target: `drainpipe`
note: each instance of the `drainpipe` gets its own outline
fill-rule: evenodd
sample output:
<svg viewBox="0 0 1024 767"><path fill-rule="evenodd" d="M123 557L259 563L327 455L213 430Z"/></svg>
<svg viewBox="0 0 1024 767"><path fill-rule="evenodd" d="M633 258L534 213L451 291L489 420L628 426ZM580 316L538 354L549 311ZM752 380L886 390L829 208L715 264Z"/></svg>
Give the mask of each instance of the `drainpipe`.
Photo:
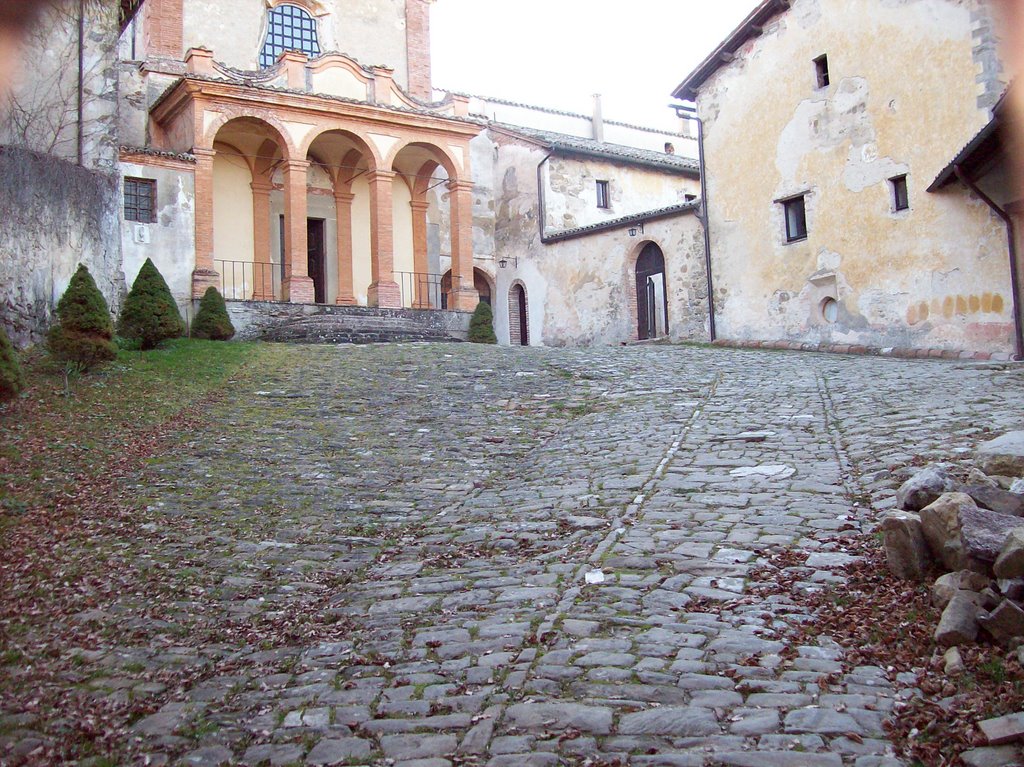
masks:
<svg viewBox="0 0 1024 767"><path fill-rule="evenodd" d="M84 166L84 41L84 22L85 0L78 0L78 28L77 32L78 56L77 111L77 161L79 166Z"/></svg>
<svg viewBox="0 0 1024 767"><path fill-rule="evenodd" d="M538 203L538 214L539 232L542 242L545 236L546 202L542 171L544 166L554 153L550 150L540 162L537 167Z"/></svg>
<svg viewBox="0 0 1024 767"><path fill-rule="evenodd" d="M984 202L1004 221L1007 233L1014 323L1014 340L1015 352L1014 359L1018 361L1024 359L1024 334L1022 328L1019 297L1020 292L1015 229L1011 216L980 189L959 164L953 167L956 177Z"/></svg>
<svg viewBox="0 0 1024 767"><path fill-rule="evenodd" d="M710 240L705 163L703 123L694 106L678 105L671 105L681 119L692 121L696 123L698 133L697 137L699 154L698 162L700 178L701 196L699 219L702 225L703 233L709 317L709 333L712 344L717 339Z"/></svg>

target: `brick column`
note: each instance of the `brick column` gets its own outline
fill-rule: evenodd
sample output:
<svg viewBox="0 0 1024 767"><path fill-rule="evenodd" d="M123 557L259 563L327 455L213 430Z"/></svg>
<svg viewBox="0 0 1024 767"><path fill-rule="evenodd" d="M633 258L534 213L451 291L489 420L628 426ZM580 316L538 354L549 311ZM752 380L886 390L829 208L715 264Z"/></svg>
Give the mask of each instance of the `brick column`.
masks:
<svg viewBox="0 0 1024 767"><path fill-rule="evenodd" d="M252 298L258 301L271 301L276 298L273 281L274 275L270 249L270 220L271 210L270 197L273 186L267 179L252 182L254 235L253 277L254 287Z"/></svg>
<svg viewBox="0 0 1024 767"><path fill-rule="evenodd" d="M408 76L408 93L414 97L424 101L432 101L430 42L430 4L433 0L406 0L406 25Z"/></svg>
<svg viewBox="0 0 1024 767"><path fill-rule="evenodd" d="M220 275L214 268L214 244L213 233L214 229L213 206L213 165L216 154L214 150L197 148L192 151L196 158L196 164L194 180L195 206L195 266L192 277L192 290L194 298L201 298L209 287L221 288Z"/></svg>
<svg viewBox="0 0 1024 767"><path fill-rule="evenodd" d="M472 242L472 193L473 185L471 181L450 181L447 186L451 192L451 238L452 290L449 308L464 311L473 311L479 301L479 296L474 286Z"/></svg>
<svg viewBox="0 0 1024 767"><path fill-rule="evenodd" d="M352 204L355 196L349 192L335 191L336 214L337 224L337 256L338 286L336 304L341 305L356 305L353 288L352 219Z"/></svg>
<svg viewBox="0 0 1024 767"><path fill-rule="evenodd" d="M285 211L285 277L283 292L285 300L295 303L313 303L315 299L313 280L308 276L307 179L308 161L289 160L284 163Z"/></svg>
<svg viewBox="0 0 1024 767"><path fill-rule="evenodd" d="M429 271L427 245L427 214L429 203L425 200L411 200L414 264L414 289L413 308L424 309L432 308L430 301L430 293L426 275Z"/></svg>
<svg viewBox="0 0 1024 767"><path fill-rule="evenodd" d="M402 303L400 289L394 279L392 183L395 173L390 171L374 171L369 173L371 213L371 256L372 280L368 290L368 305L390 308L400 308Z"/></svg>

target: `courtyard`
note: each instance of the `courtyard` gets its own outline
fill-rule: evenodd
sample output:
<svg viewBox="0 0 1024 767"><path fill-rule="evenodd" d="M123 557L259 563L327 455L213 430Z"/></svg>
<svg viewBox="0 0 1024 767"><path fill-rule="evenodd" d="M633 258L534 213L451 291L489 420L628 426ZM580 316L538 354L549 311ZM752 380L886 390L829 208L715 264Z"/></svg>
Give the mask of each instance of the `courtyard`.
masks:
<svg viewBox="0 0 1024 767"><path fill-rule="evenodd" d="M172 418L137 466L128 460L110 487L108 520L102 508L77 513L69 534L33 562L49 572L36 578L7 562L3 628L5 688L0 707L0 763L327 765L577 765L818 767L900 765L882 724L908 698L914 675L895 667L863 664L829 633L799 631L812 617L807 597L845 591L848 568L864 555L877 512L892 507L903 469L935 460L968 460L975 443L1022 425L1024 371L1010 364L893 359L657 345L582 349L502 348L462 344L412 344L387 346L254 346L212 397L198 398L184 416ZM0 414L0 427L11 437L14 413Z"/></svg>

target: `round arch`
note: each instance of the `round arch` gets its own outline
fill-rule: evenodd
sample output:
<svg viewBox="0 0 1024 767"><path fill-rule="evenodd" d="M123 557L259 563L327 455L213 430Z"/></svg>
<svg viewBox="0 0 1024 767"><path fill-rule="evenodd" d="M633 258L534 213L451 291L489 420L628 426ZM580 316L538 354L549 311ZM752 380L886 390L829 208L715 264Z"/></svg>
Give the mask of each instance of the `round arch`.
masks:
<svg viewBox="0 0 1024 767"><path fill-rule="evenodd" d="M248 132L272 141L278 146L285 160L295 159L300 157L285 128L268 110L237 109L220 113L206 129L201 142L197 148L212 149L222 131L232 123L238 122L240 127L247 127L251 129L242 133Z"/></svg>
<svg viewBox="0 0 1024 767"><path fill-rule="evenodd" d="M450 181L458 181L462 175L461 164L449 151L432 143L420 141L407 141L395 145L388 154L382 167L395 171L402 172L396 165L400 156L409 149L418 149L423 150L444 169Z"/></svg>
<svg viewBox="0 0 1024 767"><path fill-rule="evenodd" d="M346 140L353 145L349 150L358 152L367 162L369 171L374 171L383 167L381 157L374 146L361 135L350 130L333 127L327 127L317 131L306 138L299 149L301 158L307 157L317 143L323 144L333 136ZM347 151L341 154L342 159L346 157L351 153Z"/></svg>

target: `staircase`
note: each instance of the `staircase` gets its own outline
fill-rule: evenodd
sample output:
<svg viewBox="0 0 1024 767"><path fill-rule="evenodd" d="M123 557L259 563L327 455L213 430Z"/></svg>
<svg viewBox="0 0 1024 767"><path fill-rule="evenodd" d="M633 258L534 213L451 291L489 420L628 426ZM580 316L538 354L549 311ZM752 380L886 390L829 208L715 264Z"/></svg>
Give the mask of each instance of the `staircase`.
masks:
<svg viewBox="0 0 1024 767"><path fill-rule="evenodd" d="M431 342L457 342L465 339L468 329L468 315L462 312L317 305L299 305L244 302L230 302L229 309L233 322L245 328L240 337L269 341L313 344Z"/></svg>

